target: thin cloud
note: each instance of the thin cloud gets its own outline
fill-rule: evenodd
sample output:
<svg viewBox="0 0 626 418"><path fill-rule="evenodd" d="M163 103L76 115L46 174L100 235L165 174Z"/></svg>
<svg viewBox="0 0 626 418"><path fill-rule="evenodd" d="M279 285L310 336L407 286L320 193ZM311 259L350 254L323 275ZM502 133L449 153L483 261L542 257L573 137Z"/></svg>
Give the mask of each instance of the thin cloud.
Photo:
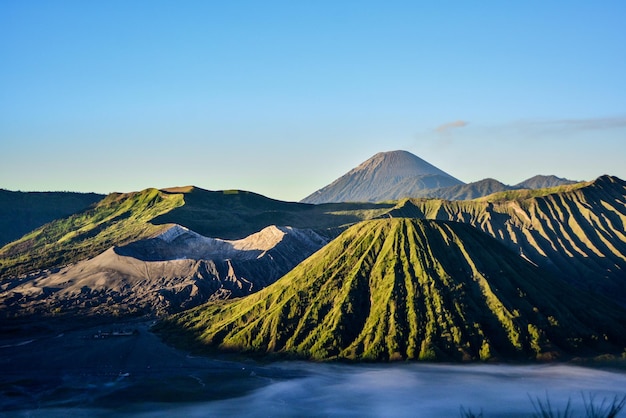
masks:
<svg viewBox="0 0 626 418"><path fill-rule="evenodd" d="M435 129L436 131L440 133L444 133L450 131L451 129L455 129L460 128L467 126L469 122L461 120L457 120L457 121L446 123L439 126Z"/></svg>
<svg viewBox="0 0 626 418"><path fill-rule="evenodd" d="M535 120L525 120L513 122L509 126L519 129L530 134L536 133L541 134L551 134L564 132L569 133L588 131L597 131L622 128L626 127L626 116L617 116L615 117L591 118L559 119Z"/></svg>
<svg viewBox="0 0 626 418"><path fill-rule="evenodd" d="M626 116L618 116L620 117L596 118L574 119L566 119L550 121L544 123L557 128L577 130L602 130L616 128L626 127Z"/></svg>

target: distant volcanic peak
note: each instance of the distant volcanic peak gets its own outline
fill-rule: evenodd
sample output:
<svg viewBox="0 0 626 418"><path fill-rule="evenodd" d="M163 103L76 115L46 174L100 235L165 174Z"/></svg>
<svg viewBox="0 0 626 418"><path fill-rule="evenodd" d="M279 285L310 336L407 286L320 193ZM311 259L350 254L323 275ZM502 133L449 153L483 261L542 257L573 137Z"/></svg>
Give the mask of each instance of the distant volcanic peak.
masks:
<svg viewBox="0 0 626 418"><path fill-rule="evenodd" d="M448 174L422 159L411 153L402 150L397 151L381 152L376 154L348 173L355 173L365 171L381 177L388 176L398 178L432 175L444 175L449 176Z"/></svg>
<svg viewBox="0 0 626 418"><path fill-rule="evenodd" d="M428 189L463 184L462 182L418 157L406 151L391 151L377 154L323 188L302 200L305 203L318 203L358 201L379 201L418 196L421 191Z"/></svg>
<svg viewBox="0 0 626 418"><path fill-rule="evenodd" d="M519 188L534 189L547 188L565 185L579 183L576 181L570 180L565 178L561 178L554 175L536 175L517 184L512 187Z"/></svg>
<svg viewBox="0 0 626 418"><path fill-rule="evenodd" d="M606 308L536 268L486 235L467 225L449 222L394 218L363 222L353 226L271 286L246 299L196 309L175 319L176 327L190 327L190 335L203 335L197 342L225 349L264 353L274 352L316 359L391 360L395 359L456 360L544 358L575 352L586 352L605 333L609 342L598 343L601 349L623 349L626 315L616 307ZM592 313L585 306L595 306Z"/></svg>

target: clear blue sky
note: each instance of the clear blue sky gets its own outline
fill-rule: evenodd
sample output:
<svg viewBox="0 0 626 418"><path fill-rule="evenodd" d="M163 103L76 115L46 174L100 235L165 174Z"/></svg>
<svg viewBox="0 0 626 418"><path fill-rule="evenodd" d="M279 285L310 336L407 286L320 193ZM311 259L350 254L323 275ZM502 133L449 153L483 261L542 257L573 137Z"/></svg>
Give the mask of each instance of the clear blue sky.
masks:
<svg viewBox="0 0 626 418"><path fill-rule="evenodd" d="M250 190L283 200L299 200L378 152L404 148L466 182L492 177L511 185L535 174L551 174L587 181L605 173L626 177L626 1L455 1L430 2L408 1L58 1L4 0L0 2L0 187L15 190L129 191L192 184L212 190L232 188Z"/></svg>

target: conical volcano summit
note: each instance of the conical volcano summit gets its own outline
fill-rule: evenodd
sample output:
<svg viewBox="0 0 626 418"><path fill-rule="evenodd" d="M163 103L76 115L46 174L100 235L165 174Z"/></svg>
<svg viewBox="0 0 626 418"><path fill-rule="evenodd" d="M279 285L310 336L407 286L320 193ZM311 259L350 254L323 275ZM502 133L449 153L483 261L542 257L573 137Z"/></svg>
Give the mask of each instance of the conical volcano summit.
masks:
<svg viewBox="0 0 626 418"><path fill-rule="evenodd" d="M417 196L421 191L465 184L464 183L420 158L406 151L380 152L328 185L303 199L302 202L316 204L334 202L363 201L374 201L392 200L408 196Z"/></svg>

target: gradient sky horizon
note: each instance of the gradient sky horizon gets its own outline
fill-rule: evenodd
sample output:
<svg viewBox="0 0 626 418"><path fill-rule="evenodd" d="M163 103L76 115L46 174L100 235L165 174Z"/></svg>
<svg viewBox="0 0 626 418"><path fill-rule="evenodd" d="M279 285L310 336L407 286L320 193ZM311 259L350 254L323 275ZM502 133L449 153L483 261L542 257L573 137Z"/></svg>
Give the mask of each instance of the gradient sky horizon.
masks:
<svg viewBox="0 0 626 418"><path fill-rule="evenodd" d="M14 190L52 190L121 192L192 184L207 189L245 189L283 200L300 200L378 152L404 148L465 182L491 177L511 185L537 174L551 174L577 180L591 180L605 173L626 178L626 1L513 2L317 1L29 1L4 0L0 7L0 188Z"/></svg>

